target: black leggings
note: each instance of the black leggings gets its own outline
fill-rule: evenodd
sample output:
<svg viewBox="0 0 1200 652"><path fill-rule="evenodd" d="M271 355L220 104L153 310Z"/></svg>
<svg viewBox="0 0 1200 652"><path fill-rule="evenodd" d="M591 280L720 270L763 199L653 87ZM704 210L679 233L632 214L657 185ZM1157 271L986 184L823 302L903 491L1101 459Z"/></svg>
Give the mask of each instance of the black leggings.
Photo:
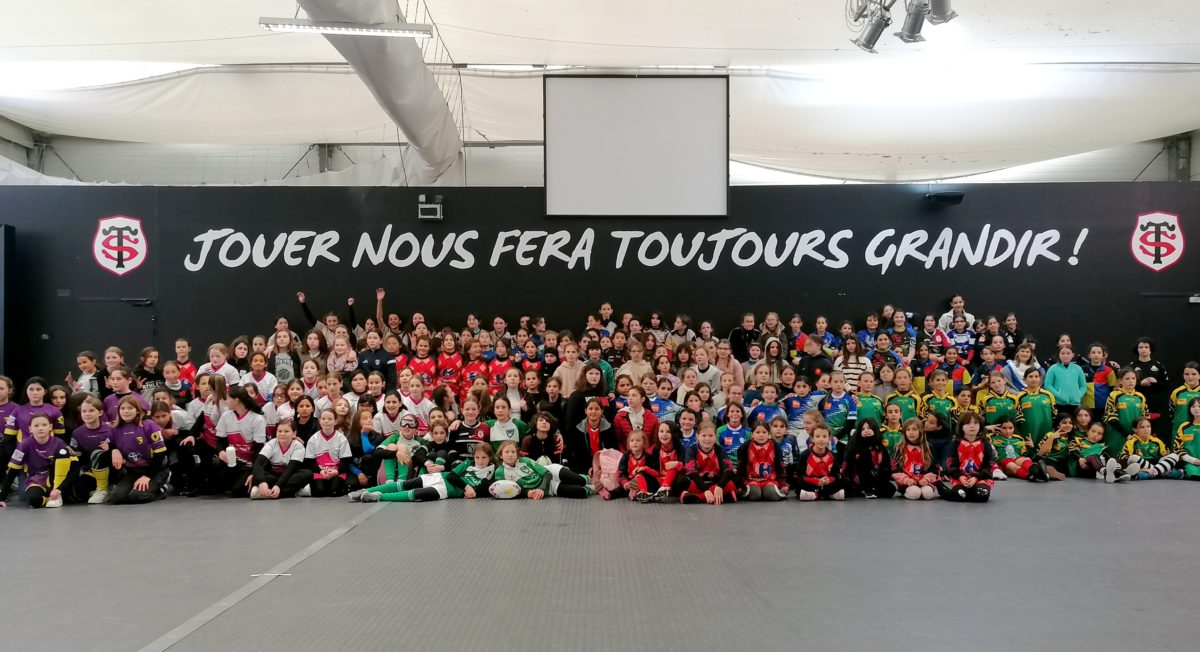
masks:
<svg viewBox="0 0 1200 652"><path fill-rule="evenodd" d="M142 504L152 502L166 496L159 491L169 478L169 471L133 470L124 467L119 471L115 472L116 479L110 486L108 501L111 504ZM145 491L138 491L134 489L134 483L145 475L149 475L150 483Z"/></svg>
<svg viewBox="0 0 1200 652"><path fill-rule="evenodd" d="M383 462L383 457L375 454L381 449L376 450L362 456L358 461L356 465L359 469L368 479L368 484L372 486L377 482L379 470ZM391 454L394 459L394 453Z"/></svg>
<svg viewBox="0 0 1200 652"><path fill-rule="evenodd" d="M327 479L315 474L310 484L312 497L334 497L343 496L347 494L349 490L349 484L347 479L337 476ZM353 481L357 486L357 480ZM346 476L349 478L353 476Z"/></svg>
<svg viewBox="0 0 1200 652"><path fill-rule="evenodd" d="M197 453L195 444L183 446L176 443L182 438L178 436L167 441L168 452L174 459L170 467L172 474L172 483L180 492L198 489L195 457Z"/></svg>
<svg viewBox="0 0 1200 652"><path fill-rule="evenodd" d="M217 456L217 451L202 439L197 438L194 447L181 447L181 455L191 448L193 455L200 457L200 464L194 464L193 458L193 468L188 469L190 488L208 494L223 493L229 489L228 485L213 479L214 472L218 470L218 466L224 466Z"/></svg>
<svg viewBox="0 0 1200 652"><path fill-rule="evenodd" d="M64 491L67 501L73 503L84 503L89 499L91 492L97 489L96 479L86 472L94 471L111 469L111 449L107 451L97 450L91 453L80 453L81 460L77 463L79 476L74 479L69 493ZM110 479L113 473L109 470Z"/></svg>
<svg viewBox="0 0 1200 652"><path fill-rule="evenodd" d="M12 455L14 453L17 442L16 437L0 434L0 474L5 473Z"/></svg>
<svg viewBox="0 0 1200 652"><path fill-rule="evenodd" d="M280 487L280 497L294 497L298 491L312 482L313 478L313 472L308 469L299 469L290 476L285 483L279 485L279 477L267 472L262 479L269 487Z"/></svg>
<svg viewBox="0 0 1200 652"><path fill-rule="evenodd" d="M991 489L987 485L980 484L970 487L961 486L955 487L948 482L942 482L937 485L939 493L942 499L954 502L962 502L985 503L989 501Z"/></svg>
<svg viewBox="0 0 1200 652"><path fill-rule="evenodd" d="M845 489L845 483L841 478L837 478L830 483L822 487L818 487L805 483L800 486L798 490L808 491L817 495L819 499L828 499L832 498L834 494Z"/></svg>
<svg viewBox="0 0 1200 652"><path fill-rule="evenodd" d="M35 509L42 508L49 502L50 498L51 489L47 487L39 485L31 485L24 490L30 506ZM79 470L78 462L72 462L65 478L60 484L58 488L64 501L72 495L74 483L78 476Z"/></svg>
<svg viewBox="0 0 1200 652"><path fill-rule="evenodd" d="M851 486L855 494L860 495L870 494L880 498L890 498L896 494L896 488L890 479L878 477L871 477L869 478L862 478L860 482Z"/></svg>
<svg viewBox="0 0 1200 652"><path fill-rule="evenodd" d="M586 480L578 473L566 466L560 466L557 470L557 478L559 482L555 495L559 497L584 499L588 497L589 493L586 487Z"/></svg>
<svg viewBox="0 0 1200 652"><path fill-rule="evenodd" d="M208 485L212 494L230 493L232 497L248 497L249 489L246 485L247 479L251 476L253 468L240 460L233 468L216 458L211 465L208 474Z"/></svg>

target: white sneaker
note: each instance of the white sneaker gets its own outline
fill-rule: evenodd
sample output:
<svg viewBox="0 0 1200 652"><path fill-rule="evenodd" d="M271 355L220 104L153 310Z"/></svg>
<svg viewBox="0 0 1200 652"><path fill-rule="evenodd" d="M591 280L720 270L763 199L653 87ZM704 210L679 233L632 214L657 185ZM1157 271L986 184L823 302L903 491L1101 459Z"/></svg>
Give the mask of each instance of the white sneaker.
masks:
<svg viewBox="0 0 1200 652"><path fill-rule="evenodd" d="M364 489L352 491L346 495L350 502L361 502L361 497L368 491Z"/></svg>
<svg viewBox="0 0 1200 652"><path fill-rule="evenodd" d="M87 502L90 505L102 504L107 500L108 494L108 490L94 490L91 494Z"/></svg>
<svg viewBox="0 0 1200 652"><path fill-rule="evenodd" d="M258 486L252 486L249 492L249 498L252 500L260 500L261 496L260 490Z"/></svg>
<svg viewBox="0 0 1200 652"><path fill-rule="evenodd" d="M304 487L297 491L296 496L299 497L312 497L311 486L306 484Z"/></svg>
<svg viewBox="0 0 1200 652"><path fill-rule="evenodd" d="M804 501L813 501L817 500L817 493L805 490L800 490L797 495L799 500Z"/></svg>
<svg viewBox="0 0 1200 652"><path fill-rule="evenodd" d="M63 506L63 501L61 497L56 499L50 500L45 504L44 508L59 508Z"/></svg>
<svg viewBox="0 0 1200 652"><path fill-rule="evenodd" d="M845 498L845 494L844 490L839 490L830 497L836 501L843 501Z"/></svg>
<svg viewBox="0 0 1200 652"><path fill-rule="evenodd" d="M993 480L998 481L1004 481L1008 479L1008 476L999 468L995 468L992 475Z"/></svg>

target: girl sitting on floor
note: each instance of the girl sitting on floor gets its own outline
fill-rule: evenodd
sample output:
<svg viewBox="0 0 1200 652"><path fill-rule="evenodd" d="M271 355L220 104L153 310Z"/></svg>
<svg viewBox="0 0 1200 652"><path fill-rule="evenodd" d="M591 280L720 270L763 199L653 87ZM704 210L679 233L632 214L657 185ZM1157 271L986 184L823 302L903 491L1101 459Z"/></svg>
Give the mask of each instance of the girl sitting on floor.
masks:
<svg viewBox="0 0 1200 652"><path fill-rule="evenodd" d="M34 412L27 421L29 434L18 443L9 461L0 491L0 506L5 508L10 490L20 474L24 473L25 479L23 487L31 509L62 507L64 492L69 491L78 470L74 453L62 440L52 434L53 427L50 415Z"/></svg>
<svg viewBox="0 0 1200 652"><path fill-rule="evenodd" d="M276 436L265 444L256 457L252 472L253 485L249 493L249 498L253 500L265 499L270 500L289 497L311 495L310 484L313 478L312 470L304 467L305 455L305 445L299 441L294 424L289 420L279 422L276 431Z"/></svg>
<svg viewBox="0 0 1200 652"><path fill-rule="evenodd" d="M861 495L868 499L893 497L896 490L892 482L893 469L890 455L884 443L879 425L871 418L857 423L856 428L852 434L842 467L842 473L852 495Z"/></svg>

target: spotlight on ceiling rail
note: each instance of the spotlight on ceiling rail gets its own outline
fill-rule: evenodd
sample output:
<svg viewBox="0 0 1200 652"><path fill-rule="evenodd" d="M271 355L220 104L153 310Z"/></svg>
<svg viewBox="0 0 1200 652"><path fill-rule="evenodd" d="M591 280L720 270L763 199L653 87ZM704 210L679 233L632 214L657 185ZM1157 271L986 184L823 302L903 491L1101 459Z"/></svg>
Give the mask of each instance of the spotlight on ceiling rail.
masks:
<svg viewBox="0 0 1200 652"><path fill-rule="evenodd" d="M921 33L927 15L930 11L929 0L909 0L906 7L906 16L901 29L894 34L902 41L906 43L920 42L925 40Z"/></svg>
<svg viewBox="0 0 1200 652"><path fill-rule="evenodd" d="M959 15L951 8L951 0L930 0L929 22L936 25L948 22Z"/></svg>
<svg viewBox="0 0 1200 652"><path fill-rule="evenodd" d="M896 0L889 0L886 4L874 3L869 15L866 19L866 25L858 37L852 42L859 48L870 53L877 54L875 46L885 30L891 23L890 9Z"/></svg>

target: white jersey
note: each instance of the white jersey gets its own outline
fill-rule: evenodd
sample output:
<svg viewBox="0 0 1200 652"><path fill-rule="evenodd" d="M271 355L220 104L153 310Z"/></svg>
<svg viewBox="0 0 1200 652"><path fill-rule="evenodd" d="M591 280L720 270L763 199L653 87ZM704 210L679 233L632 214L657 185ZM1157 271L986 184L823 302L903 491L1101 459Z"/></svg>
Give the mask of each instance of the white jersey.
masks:
<svg viewBox="0 0 1200 652"><path fill-rule="evenodd" d="M341 431L335 431L332 436L326 437L322 431L318 431L316 434L312 435L308 441L306 449L306 458L321 461L317 458L327 455L335 463L345 458L349 458L353 455L348 441Z"/></svg>
<svg viewBox="0 0 1200 652"><path fill-rule="evenodd" d="M490 443L492 443L494 449L498 449L499 442L510 441L520 444L521 437L519 428L515 422L511 420L504 422L495 419L489 426L490 430Z"/></svg>
<svg viewBox="0 0 1200 652"><path fill-rule="evenodd" d="M211 363L205 363L197 369L197 376L208 374L212 374L221 375L226 381L228 387L232 387L238 385L241 379L241 373L232 365L227 362L222 364L218 367L214 367Z"/></svg>
<svg viewBox="0 0 1200 652"><path fill-rule="evenodd" d="M236 449L238 458L243 461L253 464L254 456L252 450L252 443L262 444L266 442L265 420L263 415L248 411L243 415L239 417L237 413L231 410L223 414L217 424L216 435L218 439L224 438L228 439L228 444Z"/></svg>
<svg viewBox="0 0 1200 652"><path fill-rule="evenodd" d="M293 462L304 462L306 451L304 443L298 439L293 439L286 450L282 449L277 439L273 439L265 444L259 454L267 459L273 472L277 474L283 471L284 467Z"/></svg>
<svg viewBox="0 0 1200 652"><path fill-rule="evenodd" d="M276 426L279 423L280 419L276 406L272 403L269 402L262 406L264 421L268 427Z"/></svg>
<svg viewBox="0 0 1200 652"><path fill-rule="evenodd" d="M196 419L189 412L174 406L171 411L172 423L172 427L178 431L185 432L189 430L195 425Z"/></svg>
<svg viewBox="0 0 1200 652"><path fill-rule="evenodd" d="M382 434L385 438L400 432L400 422L403 416L407 413L403 410L398 411L394 419L389 416L386 412L381 410L374 416L373 423L373 427L374 431Z"/></svg>
<svg viewBox="0 0 1200 652"><path fill-rule="evenodd" d="M258 395L270 399L273 395L274 391L278 384L278 378L269 372L264 371L261 378L256 378L253 372L248 372L242 375L240 379L240 385L245 385L251 383L255 384L258 389Z"/></svg>
<svg viewBox="0 0 1200 652"><path fill-rule="evenodd" d="M401 397L403 409L417 417L419 430L423 432L429 430L429 414L435 406L431 400L420 394L419 400L414 400L414 397L406 393L402 393Z"/></svg>
<svg viewBox="0 0 1200 652"><path fill-rule="evenodd" d="M285 401L283 404L277 405L271 404L275 413L277 418L277 422L280 422L295 419L295 410L289 401ZM264 415L266 414L266 410L264 407Z"/></svg>
<svg viewBox="0 0 1200 652"><path fill-rule="evenodd" d="M310 397L315 402L321 397L320 389L321 385L320 381L314 381L311 385L301 377L300 381L304 390L304 394Z"/></svg>

